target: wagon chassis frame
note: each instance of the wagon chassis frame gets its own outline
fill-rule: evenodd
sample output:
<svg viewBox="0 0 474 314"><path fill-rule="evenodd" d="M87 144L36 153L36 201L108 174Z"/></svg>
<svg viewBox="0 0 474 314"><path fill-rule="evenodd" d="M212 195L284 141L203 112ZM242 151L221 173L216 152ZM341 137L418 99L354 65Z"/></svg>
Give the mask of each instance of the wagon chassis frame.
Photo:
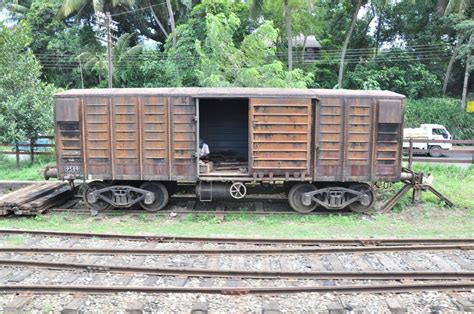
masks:
<svg viewBox="0 0 474 314"><path fill-rule="evenodd" d="M310 206L313 201L322 206L328 209L341 209L359 200L362 205L366 206L370 204L370 197L367 193L361 192L355 190L342 187L329 187L327 188L318 189L311 192L304 193L302 197L302 201L303 205ZM347 200L346 196L349 194L355 195ZM316 196L322 196L322 199L321 199Z"/></svg>
<svg viewBox="0 0 474 314"><path fill-rule="evenodd" d="M112 186L93 191L87 193L87 202L91 204L95 203L99 200L102 200L111 205L115 207L129 207L134 205L143 200L144 203L148 205L152 204L155 200L155 196L154 193L143 189L141 189L126 185L116 185ZM106 195L108 192L112 193L112 198Z"/></svg>

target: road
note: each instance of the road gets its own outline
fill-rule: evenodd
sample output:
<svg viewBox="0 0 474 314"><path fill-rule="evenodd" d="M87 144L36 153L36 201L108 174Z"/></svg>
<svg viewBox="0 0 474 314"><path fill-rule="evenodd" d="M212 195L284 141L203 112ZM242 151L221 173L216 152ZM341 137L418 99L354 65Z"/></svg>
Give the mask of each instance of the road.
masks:
<svg viewBox="0 0 474 314"><path fill-rule="evenodd" d="M474 153L468 154L470 153L463 153L458 151L456 152L450 152L446 153L441 157L431 157L422 155L418 155L414 156L414 162L417 162L417 159L421 159L426 162L437 164L454 165L459 166L463 168L469 168L474 162ZM455 160L462 160L467 162L449 162L450 159Z"/></svg>

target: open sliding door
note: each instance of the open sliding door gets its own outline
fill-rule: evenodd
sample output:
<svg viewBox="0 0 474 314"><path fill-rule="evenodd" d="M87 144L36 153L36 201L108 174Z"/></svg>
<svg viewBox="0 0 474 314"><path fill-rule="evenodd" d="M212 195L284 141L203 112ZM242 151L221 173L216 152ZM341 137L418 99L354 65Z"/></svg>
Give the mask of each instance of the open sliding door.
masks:
<svg viewBox="0 0 474 314"><path fill-rule="evenodd" d="M251 98L249 114L249 143L249 169L251 174L258 177L284 176L288 178L296 178L307 177L310 173L310 156L312 108L312 99L285 99Z"/></svg>

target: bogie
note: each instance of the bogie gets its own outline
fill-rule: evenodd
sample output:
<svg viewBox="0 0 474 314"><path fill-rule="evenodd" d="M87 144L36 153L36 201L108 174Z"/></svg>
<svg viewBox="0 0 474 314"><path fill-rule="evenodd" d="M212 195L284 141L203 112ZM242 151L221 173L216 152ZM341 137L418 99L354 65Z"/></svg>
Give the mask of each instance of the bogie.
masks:
<svg viewBox="0 0 474 314"><path fill-rule="evenodd" d="M355 212L367 212L373 207L375 200L374 190L368 184L362 183L357 183L347 186L346 184L336 185L332 184L324 187L317 188L310 184L305 183L303 184L297 184L293 186L288 194L288 200L291 207L296 211L303 213L311 212L319 206L332 210L338 210L347 208Z"/></svg>
<svg viewBox="0 0 474 314"><path fill-rule="evenodd" d="M87 184L85 189L83 189L83 199L87 206L93 210L99 211L114 208L130 208L138 204L143 208L149 211L156 211L165 207L169 199L168 189L161 182L146 182L142 184L137 188L135 183L131 182L128 184L122 182L122 184L116 184L119 182L110 182L113 184L109 184L101 181L94 181Z"/></svg>

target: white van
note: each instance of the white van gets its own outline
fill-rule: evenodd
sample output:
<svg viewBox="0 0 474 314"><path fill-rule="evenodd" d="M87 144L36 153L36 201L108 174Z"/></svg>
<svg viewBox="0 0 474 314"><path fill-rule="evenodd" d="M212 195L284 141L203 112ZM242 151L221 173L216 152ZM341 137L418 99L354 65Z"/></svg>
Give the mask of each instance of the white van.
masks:
<svg viewBox="0 0 474 314"><path fill-rule="evenodd" d="M448 140L452 139L452 136L446 128L445 126L437 124L421 124L420 128L404 128L403 136L404 140L403 144L403 148L409 148L409 139L418 140ZM449 150L453 147L451 143L431 143L427 142L423 143L419 143L413 142L413 149L423 150L432 157L439 157L443 154L438 150Z"/></svg>

